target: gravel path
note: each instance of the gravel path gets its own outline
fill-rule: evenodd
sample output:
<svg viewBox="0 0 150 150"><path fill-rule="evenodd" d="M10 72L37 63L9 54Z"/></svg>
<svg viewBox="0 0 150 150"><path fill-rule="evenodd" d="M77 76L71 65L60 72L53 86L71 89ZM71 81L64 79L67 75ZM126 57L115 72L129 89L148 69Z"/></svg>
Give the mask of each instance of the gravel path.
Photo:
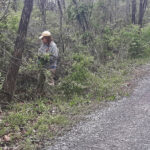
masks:
<svg viewBox="0 0 150 150"><path fill-rule="evenodd" d="M131 96L128 98L123 98L122 100L115 102L109 102L109 106L102 109L96 111L87 117L87 121L82 122L72 129L72 130L62 137L58 138L54 146L48 148L45 150L150 150L150 76L148 75L141 80Z"/></svg>

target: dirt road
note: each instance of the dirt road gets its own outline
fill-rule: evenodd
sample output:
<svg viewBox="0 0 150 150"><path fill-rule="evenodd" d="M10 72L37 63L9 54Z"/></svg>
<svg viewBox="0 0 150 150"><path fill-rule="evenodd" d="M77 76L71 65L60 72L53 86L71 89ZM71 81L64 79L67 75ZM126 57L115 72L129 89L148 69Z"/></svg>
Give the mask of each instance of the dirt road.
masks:
<svg viewBox="0 0 150 150"><path fill-rule="evenodd" d="M150 75L147 75L141 79L138 83L138 85L131 96L115 102L108 102L109 106L102 109L96 111L87 117L86 121L82 122L75 127L69 132L62 137L58 138L54 146L49 147L45 150L150 150Z"/></svg>

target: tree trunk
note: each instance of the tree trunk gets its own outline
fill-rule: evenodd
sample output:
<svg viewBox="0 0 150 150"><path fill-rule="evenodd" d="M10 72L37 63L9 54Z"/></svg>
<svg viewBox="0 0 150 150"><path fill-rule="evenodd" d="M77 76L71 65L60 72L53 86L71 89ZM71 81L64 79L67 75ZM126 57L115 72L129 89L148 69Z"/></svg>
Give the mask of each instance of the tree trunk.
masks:
<svg viewBox="0 0 150 150"><path fill-rule="evenodd" d="M46 30L46 0L40 0L39 4L40 12L41 10L42 20L42 24L43 30Z"/></svg>
<svg viewBox="0 0 150 150"><path fill-rule="evenodd" d="M109 19L110 25L113 21L112 20L112 1L110 0L108 2L109 14Z"/></svg>
<svg viewBox="0 0 150 150"><path fill-rule="evenodd" d="M77 20L79 24L82 28L83 32L85 32L86 28L84 25L84 24L78 10L78 4L76 0L72 0L72 1L74 4L76 8L78 15L77 16Z"/></svg>
<svg viewBox="0 0 150 150"><path fill-rule="evenodd" d="M128 23L132 22L130 20L130 0L126 0L126 22Z"/></svg>
<svg viewBox="0 0 150 150"><path fill-rule="evenodd" d="M64 48L65 50L64 45L63 38L62 33L63 35L62 31L63 19L63 13L62 6L60 0L57 0L58 8L59 8L60 18L60 37L61 45L64 53Z"/></svg>
<svg viewBox="0 0 150 150"><path fill-rule="evenodd" d="M63 5L64 9L66 9L66 4L65 0L61 0Z"/></svg>
<svg viewBox="0 0 150 150"><path fill-rule="evenodd" d="M16 13L17 11L17 0L13 0L12 8Z"/></svg>
<svg viewBox="0 0 150 150"><path fill-rule="evenodd" d="M114 5L115 9L115 12L114 17L115 15L114 19L115 17L115 22L117 22L117 0L115 0L115 5L114 3L115 7Z"/></svg>
<svg viewBox="0 0 150 150"><path fill-rule="evenodd" d="M136 24L136 0L132 0L132 23L135 24Z"/></svg>
<svg viewBox="0 0 150 150"><path fill-rule="evenodd" d="M138 23L140 26L141 28L143 24L143 20L144 14L146 10L148 0L140 0L139 13L139 19Z"/></svg>
<svg viewBox="0 0 150 150"><path fill-rule="evenodd" d="M14 94L16 83L18 73L22 60L22 56L24 48L22 47L24 47L27 31L28 26L30 17L32 11L33 5L33 0L25 0L21 18L19 28L17 34L16 43L15 41L14 51L11 58L10 63L7 74L5 80L3 84L3 89L2 87L3 92L7 94L7 100L11 100Z"/></svg>

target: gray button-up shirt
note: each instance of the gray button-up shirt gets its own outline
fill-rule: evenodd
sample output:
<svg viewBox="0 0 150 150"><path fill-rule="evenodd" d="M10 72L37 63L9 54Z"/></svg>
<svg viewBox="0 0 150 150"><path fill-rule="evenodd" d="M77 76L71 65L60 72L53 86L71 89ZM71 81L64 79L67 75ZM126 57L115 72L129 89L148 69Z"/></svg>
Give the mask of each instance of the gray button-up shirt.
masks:
<svg viewBox="0 0 150 150"><path fill-rule="evenodd" d="M45 44L42 44L38 51L38 55L43 55L50 54L50 63L52 66L56 66L57 65L57 61L59 50L57 47L57 44L56 46L55 42L52 41L49 46Z"/></svg>
<svg viewBox="0 0 150 150"><path fill-rule="evenodd" d="M43 43L38 51L38 54L41 55L47 54L48 53L53 56L58 57L59 50L58 49L56 44L52 41L49 46L48 48L48 45L44 44Z"/></svg>

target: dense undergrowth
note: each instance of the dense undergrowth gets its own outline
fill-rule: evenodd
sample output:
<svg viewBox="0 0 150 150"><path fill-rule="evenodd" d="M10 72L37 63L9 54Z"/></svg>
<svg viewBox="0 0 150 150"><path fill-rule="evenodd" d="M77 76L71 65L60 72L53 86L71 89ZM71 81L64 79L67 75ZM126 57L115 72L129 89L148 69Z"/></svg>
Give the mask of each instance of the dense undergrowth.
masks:
<svg viewBox="0 0 150 150"><path fill-rule="evenodd" d="M137 66L144 64L150 60L146 59L142 59L124 60L119 62L114 60L109 63L100 66L95 74L90 71L89 65L93 61L92 57L83 57L83 55L76 55L72 57L75 59L72 69L76 72L69 73L61 83L56 86L53 90L57 92L50 98L46 98L42 97L33 101L14 102L10 104L8 109L2 112L2 117L0 121L0 144L4 147L13 147L19 149L27 149L25 150L41 148L43 146L43 141L50 140L57 136L62 134L64 130L70 127L80 120L80 115L88 113L90 109L94 106L94 109L99 105L102 100L109 101L113 100L118 99L122 96L126 96L129 94L126 89L129 81L131 80L133 71ZM81 75L80 79L76 78L76 76ZM81 71L80 70L83 66L86 68ZM86 61L87 68L84 66ZM78 63L81 62L80 66ZM89 63L88 65L87 60Z"/></svg>
<svg viewBox="0 0 150 150"><path fill-rule="evenodd" d="M96 37L95 38L94 44L92 40L88 45L84 45L80 44L74 48L76 52L66 52L59 63L56 82L56 87L49 87L46 81L44 92L40 94L36 92L36 88L38 77L39 68L36 62L37 60L37 55L31 57L21 66L17 84L16 94L13 102L9 105L7 109L1 112L0 125L0 145L3 147L16 147L19 149L36 149L37 147L41 148L43 145L43 141L50 140L57 136L62 134L64 130L73 125L80 119L81 114L86 113L95 105L98 106L101 101L110 101L118 99L122 96L126 96L130 93L126 90L127 85L126 82L131 79L130 75L136 67L149 61L150 42L149 44L150 27L148 26L140 30L138 26L129 26L119 30L111 30L111 28L106 28L105 33L105 37L103 40ZM99 55L95 56L88 52L89 45L94 45L97 50L100 45L110 50L99 51ZM0 86L2 85L5 73L1 72ZM45 69L45 74L48 79L49 73ZM77 49L81 49L78 52ZM5 67L1 67L5 70Z"/></svg>

